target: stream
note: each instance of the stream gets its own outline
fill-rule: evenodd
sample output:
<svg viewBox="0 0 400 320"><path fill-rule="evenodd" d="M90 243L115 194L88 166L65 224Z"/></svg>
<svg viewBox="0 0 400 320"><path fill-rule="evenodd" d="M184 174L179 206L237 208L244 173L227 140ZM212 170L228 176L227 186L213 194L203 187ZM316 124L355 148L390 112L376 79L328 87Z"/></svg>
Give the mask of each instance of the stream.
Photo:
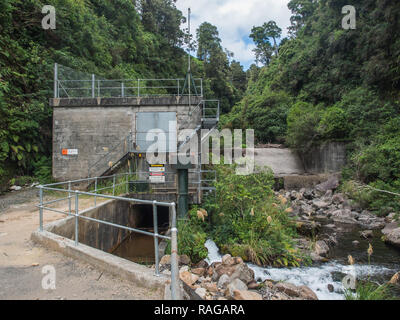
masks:
<svg viewBox="0 0 400 320"><path fill-rule="evenodd" d="M347 275L354 275L359 280L369 279L381 284L390 280L393 275L400 270L400 250L386 245L380 240L381 232L376 230L374 239L362 240L359 234L360 229L354 226L342 225L339 229L338 237L339 243L331 250L330 257L330 261L326 263L314 264L308 267L288 268L261 267L250 263L247 264L255 273L255 279L259 282L268 279L276 281L283 281L291 283L295 285L306 285L314 291L320 300L344 300L344 288L342 282L343 278ZM210 264L214 262L220 262L222 257L217 246L211 239L205 243L208 250L208 257L206 261ZM371 257L369 265L367 250L370 242L373 246L374 252ZM348 255L352 255L357 263L351 267L348 263ZM332 285L334 289L333 293L329 291L328 285ZM354 239L360 242L358 246L353 246ZM400 291L394 293L400 297Z"/></svg>

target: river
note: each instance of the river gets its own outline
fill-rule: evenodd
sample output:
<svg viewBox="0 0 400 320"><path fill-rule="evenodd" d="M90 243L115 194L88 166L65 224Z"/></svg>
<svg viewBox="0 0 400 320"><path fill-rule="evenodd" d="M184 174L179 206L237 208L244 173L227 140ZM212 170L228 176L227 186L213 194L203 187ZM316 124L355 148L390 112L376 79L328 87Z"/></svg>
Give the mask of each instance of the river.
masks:
<svg viewBox="0 0 400 320"><path fill-rule="evenodd" d="M344 300L344 288L342 282L343 278L347 275L353 275L359 280L369 279L376 282L382 283L389 280L396 272L400 271L400 252L398 249L385 245L380 238L380 231L377 231L374 238L370 240L361 240L359 234L360 229L348 226L342 226L341 232L338 236L339 244L331 250L330 261L326 263L318 264L296 268L284 268L262 267L248 263L248 265L255 273L255 277L258 282L268 279L276 281L283 281L291 283L295 285L306 285L314 291L320 300ZM207 263L220 262L222 257L216 245L212 240L207 240L206 245L208 252ZM367 251L370 242L374 250L369 263ZM352 255L356 262L354 266L350 266L347 261L348 255ZM357 247L352 244L353 240L357 240L361 243ZM331 292L328 288L331 283L335 291ZM396 292L396 295L400 296L400 292Z"/></svg>

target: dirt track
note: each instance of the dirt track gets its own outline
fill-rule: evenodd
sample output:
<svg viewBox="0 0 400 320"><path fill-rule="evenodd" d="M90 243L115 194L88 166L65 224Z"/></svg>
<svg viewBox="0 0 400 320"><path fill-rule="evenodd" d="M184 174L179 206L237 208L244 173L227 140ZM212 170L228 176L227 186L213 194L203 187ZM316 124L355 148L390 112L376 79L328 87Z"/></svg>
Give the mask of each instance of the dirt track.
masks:
<svg viewBox="0 0 400 320"><path fill-rule="evenodd" d="M24 299L34 300L41 299L107 299L128 300L144 299L149 300L162 298L162 292L135 287L129 282L120 279L86 264L64 256L59 253L51 251L33 244L30 238L31 233L38 228L37 189L30 189L25 191L15 192L0 197L0 300L9 299L15 300ZM56 271L56 290L44 290L41 285L43 280L42 268L47 265L54 266ZM45 212L44 219L45 224L61 218L58 213ZM92 206L89 200L82 199L79 204L80 208ZM60 204L61 208L67 204Z"/></svg>

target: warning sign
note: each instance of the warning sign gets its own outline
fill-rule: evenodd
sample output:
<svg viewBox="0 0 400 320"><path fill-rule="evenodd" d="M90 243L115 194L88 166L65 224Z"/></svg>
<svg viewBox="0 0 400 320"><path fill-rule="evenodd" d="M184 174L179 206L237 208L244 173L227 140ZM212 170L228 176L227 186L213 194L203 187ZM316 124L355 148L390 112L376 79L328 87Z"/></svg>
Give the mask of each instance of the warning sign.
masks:
<svg viewBox="0 0 400 320"><path fill-rule="evenodd" d="M151 183L165 183L165 166L163 165L151 165L149 169L149 178Z"/></svg>
<svg viewBox="0 0 400 320"><path fill-rule="evenodd" d="M78 149L62 149L62 155L66 155L70 156L74 155L78 155Z"/></svg>

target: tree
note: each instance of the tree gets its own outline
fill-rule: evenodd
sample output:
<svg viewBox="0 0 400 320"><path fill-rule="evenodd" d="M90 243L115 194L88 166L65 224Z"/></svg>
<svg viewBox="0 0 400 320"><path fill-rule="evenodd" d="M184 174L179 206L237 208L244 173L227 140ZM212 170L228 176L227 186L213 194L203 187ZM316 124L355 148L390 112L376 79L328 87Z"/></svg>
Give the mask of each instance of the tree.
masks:
<svg viewBox="0 0 400 320"><path fill-rule="evenodd" d="M282 29L277 26L276 22L270 21L260 26L252 28L250 36L253 40L256 45L255 53L257 62L260 62L268 66L273 55L278 56L279 54L278 47L278 39L281 37ZM271 38L273 41L273 46L270 42Z"/></svg>
<svg viewBox="0 0 400 320"><path fill-rule="evenodd" d="M199 27L196 33L198 50L197 48L197 57L201 60L206 62L210 60L211 53L222 49L221 44L221 40L219 37L219 33L217 27L207 22L203 22Z"/></svg>
<svg viewBox="0 0 400 320"><path fill-rule="evenodd" d="M318 1L312 0L291 0L288 4L288 8L292 11L292 15L290 19L291 25L289 28L289 33L294 37L300 29L304 26L306 22L313 14L318 4Z"/></svg>

